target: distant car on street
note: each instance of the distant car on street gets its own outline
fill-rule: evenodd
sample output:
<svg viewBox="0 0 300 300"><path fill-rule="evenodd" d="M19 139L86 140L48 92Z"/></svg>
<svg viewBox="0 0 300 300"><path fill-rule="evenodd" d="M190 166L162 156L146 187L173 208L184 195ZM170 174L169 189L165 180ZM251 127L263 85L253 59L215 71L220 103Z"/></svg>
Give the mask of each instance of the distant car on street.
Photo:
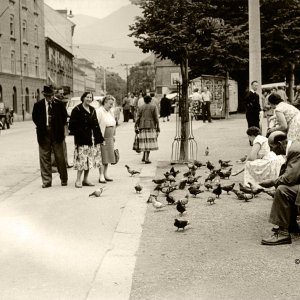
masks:
<svg viewBox="0 0 300 300"><path fill-rule="evenodd" d="M80 97L79 96L77 97L72 97L68 102L66 107L68 115L70 118L73 109L79 104L81 103ZM121 109L119 106L116 106L116 101L116 100L114 101L115 105L113 108L112 106L112 111L114 115L116 121L118 126L118 124L120 119L120 115ZM103 100L104 96L93 96L94 100L91 102L91 106L92 106L96 109L100 107L101 105L101 101Z"/></svg>

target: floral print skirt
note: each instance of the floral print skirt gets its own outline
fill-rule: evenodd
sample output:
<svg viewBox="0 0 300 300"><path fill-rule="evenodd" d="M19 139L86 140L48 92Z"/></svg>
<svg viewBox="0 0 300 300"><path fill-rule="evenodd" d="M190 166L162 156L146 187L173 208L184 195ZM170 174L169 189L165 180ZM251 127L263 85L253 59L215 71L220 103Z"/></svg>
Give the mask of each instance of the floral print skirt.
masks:
<svg viewBox="0 0 300 300"><path fill-rule="evenodd" d="M98 144L94 146L84 145L75 145L74 154L74 169L80 171L84 170L88 170L92 168L99 168L102 164L101 151L100 144Z"/></svg>

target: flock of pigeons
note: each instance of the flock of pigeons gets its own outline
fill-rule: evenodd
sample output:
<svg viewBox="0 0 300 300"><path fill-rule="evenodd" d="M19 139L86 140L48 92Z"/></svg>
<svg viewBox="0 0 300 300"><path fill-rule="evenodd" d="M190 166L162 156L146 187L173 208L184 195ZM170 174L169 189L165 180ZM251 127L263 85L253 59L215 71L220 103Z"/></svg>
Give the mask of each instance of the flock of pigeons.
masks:
<svg viewBox="0 0 300 300"><path fill-rule="evenodd" d="M155 210L159 210L162 209L168 205L174 205L180 216L174 219L174 226L177 227L177 232L180 228L184 230L186 226L190 224L189 220L185 219L188 204L190 196L197 197L198 195L207 191L211 193L208 197L207 200L208 205L213 205L217 199L221 197L222 192L226 193L227 195L232 192L236 195L238 200L249 201L263 191L272 197L274 196L274 192L253 186L250 182L248 187L239 182L239 189L235 189L235 183L229 184L225 184L221 183L221 180L229 179L232 174L232 165L230 160L225 161L220 159L219 161L219 168L216 168L214 164L209 161L203 163L197 160L187 164L188 168L181 178L177 179L180 172L173 167L168 171L164 173L164 177L153 179L152 182L156 185L148 198L147 203L151 203ZM210 171L202 183L199 179L204 176L197 174L197 171L202 168L206 168ZM125 164L126 168L131 177L140 174L140 171L135 170ZM100 197L103 191L103 188L99 188L88 196L93 196ZM172 194L176 190L186 190L186 194L184 197ZM141 193L143 187L139 184L134 186L136 193ZM162 194L166 202L159 201L158 196ZM237 161L239 163L244 163L247 157L246 156ZM208 146L204 155L208 155Z"/></svg>
<svg viewBox="0 0 300 300"><path fill-rule="evenodd" d="M177 179L180 172L173 167L168 171L164 173L164 177L158 178L152 180L156 185L148 198L147 203L151 203L155 210L159 210L162 209L168 205L175 205L180 217L174 219L174 226L177 227L177 230L182 229L184 230L186 226L190 224L189 220L185 219L189 197L197 197L198 195L207 191L211 193L207 199L208 205L213 205L217 199L221 197L222 192L229 194L232 192L236 195L238 200L249 201L263 191L273 197L273 192L260 188L255 187L250 183L246 186L239 182L239 189L235 189L235 183L229 184L225 184L221 183L221 180L225 180L230 178L232 171L232 166L231 161L218 160L220 166L218 169L209 160L205 163L196 160L192 163L187 164L188 169L187 170L180 179ZM199 179L204 176L197 174L197 170L205 167L210 171L202 183ZM176 190L187 190L185 197L176 197L171 193ZM131 169L127 164L126 167L130 175L133 176L140 173L139 172ZM138 183L135 187L136 192L139 193L142 191L142 186ZM157 200L161 193L166 202ZM242 163L246 160L245 157L236 162Z"/></svg>

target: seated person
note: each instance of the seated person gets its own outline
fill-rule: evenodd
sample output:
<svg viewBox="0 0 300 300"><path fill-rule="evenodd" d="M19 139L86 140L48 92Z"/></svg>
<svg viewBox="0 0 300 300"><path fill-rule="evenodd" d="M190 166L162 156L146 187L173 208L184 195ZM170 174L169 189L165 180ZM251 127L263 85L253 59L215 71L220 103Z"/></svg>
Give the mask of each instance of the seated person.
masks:
<svg viewBox="0 0 300 300"><path fill-rule="evenodd" d="M282 155L286 154L286 162L282 169L281 175L278 178L265 180L259 183L261 187L269 188L275 186L276 189L270 215L269 222L279 227L277 229L273 228L274 233L270 238L264 239L260 242L264 245L272 245L289 244L292 242L290 233L299 233L299 227L297 223L297 215L298 207L300 204L300 191L299 187L300 179L300 142L296 141L291 141L287 139L287 135L283 132L279 131L274 131L269 136L268 141L270 148L278 155Z"/></svg>
<svg viewBox="0 0 300 300"><path fill-rule="evenodd" d="M248 186L249 182L255 186L253 187L259 187L258 183L266 179L276 179L279 175L280 169L282 165L285 161L285 158L281 155L278 156L273 152L270 149L267 138L261 135L261 130L257 127L254 126L249 128L246 132L248 136L250 144L252 148L247 158L245 166L244 180L244 184Z"/></svg>

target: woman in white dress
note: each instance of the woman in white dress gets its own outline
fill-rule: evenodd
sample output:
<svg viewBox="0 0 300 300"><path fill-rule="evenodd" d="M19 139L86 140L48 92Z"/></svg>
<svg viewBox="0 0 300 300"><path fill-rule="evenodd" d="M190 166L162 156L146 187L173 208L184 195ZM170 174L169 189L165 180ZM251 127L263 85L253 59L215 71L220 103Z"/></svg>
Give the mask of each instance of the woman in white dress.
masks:
<svg viewBox="0 0 300 300"><path fill-rule="evenodd" d="M111 109L113 106L115 100L113 96L108 95L104 97L102 104L96 111L97 116L100 128L103 134L105 143L101 146L102 164L99 169L99 176L100 174L99 183L105 183L114 180L107 176L108 166L109 163L115 163L114 147L116 128L116 121L112 112Z"/></svg>
<svg viewBox="0 0 300 300"><path fill-rule="evenodd" d="M245 185L249 185L249 182L253 184L256 188L258 185L258 183L263 181L267 179L276 179L279 175L280 169L282 165L285 161L285 158L281 155L278 156L273 152L270 149L267 138L261 135L260 129L256 127L250 127L246 132L249 138L250 143L252 146L251 152L249 154L245 165L244 182Z"/></svg>

